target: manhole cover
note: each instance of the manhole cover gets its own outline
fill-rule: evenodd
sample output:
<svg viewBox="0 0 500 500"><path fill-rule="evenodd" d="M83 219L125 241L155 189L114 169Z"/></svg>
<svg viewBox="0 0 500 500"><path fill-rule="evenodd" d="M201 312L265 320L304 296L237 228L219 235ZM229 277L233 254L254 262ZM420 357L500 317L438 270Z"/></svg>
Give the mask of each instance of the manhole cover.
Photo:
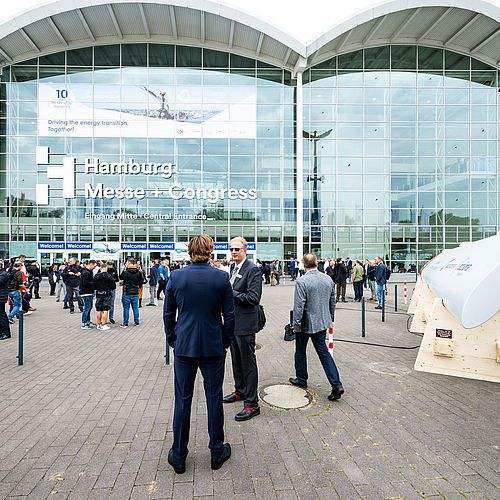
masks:
<svg viewBox="0 0 500 500"><path fill-rule="evenodd" d="M257 343L255 345L255 350L260 350L262 347L263 346Z"/></svg>
<svg viewBox="0 0 500 500"><path fill-rule="evenodd" d="M370 370L383 375L388 375L396 377L399 377L407 375L413 370L404 365L392 362L373 362L368 365Z"/></svg>
<svg viewBox="0 0 500 500"><path fill-rule="evenodd" d="M261 399L271 406L287 409L303 408L309 405L312 399L307 390L294 386L286 384L276 384L278 385L273 385L263 388L261 392Z"/></svg>

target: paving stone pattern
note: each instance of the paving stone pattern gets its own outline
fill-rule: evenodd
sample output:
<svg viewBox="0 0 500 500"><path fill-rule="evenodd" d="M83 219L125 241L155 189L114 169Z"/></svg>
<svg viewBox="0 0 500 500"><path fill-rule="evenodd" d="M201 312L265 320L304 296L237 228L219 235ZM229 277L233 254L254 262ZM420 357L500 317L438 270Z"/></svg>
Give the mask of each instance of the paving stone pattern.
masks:
<svg viewBox="0 0 500 500"><path fill-rule="evenodd" d="M17 366L17 325L13 326L14 339L0 343L0 499L193 499L305 499L472 498L500 498L499 453L500 386L492 383L414 372L413 366L417 351L390 349L336 341L335 356L346 391L340 402L328 402L329 387L314 351L309 351L309 387L314 402L305 409L281 410L262 403L262 416L238 424L233 418L241 404L225 406L227 440L232 444L233 456L219 471L211 471L206 424L206 408L201 379L197 383L193 405L190 450L185 475L175 475L166 460L172 439L173 369L164 365L164 346L161 307L142 307L140 326L102 332L80 330L79 315L70 315L42 288L43 300L33 301L39 310L26 319L24 367ZM294 344L283 340L283 326L288 320L294 286L265 287L263 299L268 320L265 330L258 335L259 349L260 387L285 382L293 375ZM406 346L418 345L420 338L407 333L403 301L399 298L399 314L394 313L390 284L386 322L382 324L380 314L367 302L367 341ZM360 305L351 301L338 306L335 327L336 337L361 341ZM232 377L228 358L225 389L230 391Z"/></svg>

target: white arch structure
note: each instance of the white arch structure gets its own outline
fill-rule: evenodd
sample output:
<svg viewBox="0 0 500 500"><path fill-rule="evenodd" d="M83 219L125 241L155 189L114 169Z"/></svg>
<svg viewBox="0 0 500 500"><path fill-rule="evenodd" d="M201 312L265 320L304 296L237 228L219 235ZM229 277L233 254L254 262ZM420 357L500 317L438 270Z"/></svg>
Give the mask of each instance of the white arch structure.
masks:
<svg viewBox="0 0 500 500"><path fill-rule="evenodd" d="M299 71L339 54L365 47L393 44L418 44L445 48L474 57L496 67L500 66L500 4L495 0L396 0L366 7L371 2L358 0L366 6L361 12L355 12L358 7L354 1L348 16L308 43L303 42L297 34L291 33L260 17L225 3L207 0L59 0L34 5L29 1L23 2L22 10L14 15L4 13L0 18L0 67L5 65L64 50L91 45L146 42L194 45L236 53L264 61L286 69ZM293 16L293 5L287 8L286 15Z"/></svg>

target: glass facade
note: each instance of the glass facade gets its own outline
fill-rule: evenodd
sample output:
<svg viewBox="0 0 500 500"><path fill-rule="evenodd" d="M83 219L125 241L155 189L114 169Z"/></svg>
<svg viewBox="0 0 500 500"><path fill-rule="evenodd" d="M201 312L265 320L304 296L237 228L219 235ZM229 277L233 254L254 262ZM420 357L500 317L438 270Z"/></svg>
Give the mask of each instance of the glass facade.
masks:
<svg viewBox="0 0 500 500"><path fill-rule="evenodd" d="M296 134L304 141L304 201L304 249L317 251L320 257L386 257L394 268L412 270L443 249L492 235L499 229L499 115L498 70L465 55L421 46L383 46L341 55L305 71L303 78L303 131L296 130L296 81L289 72L242 56L200 48L154 44L123 44L70 50L3 68L0 90L0 253L5 257L21 253L37 256L37 242L187 242L191 235L207 232L219 243L241 234L256 245L258 259L285 259L296 256ZM106 163L173 164L173 176L119 174L88 168L88 161ZM69 156L75 158L75 198L63 197L63 179L49 173ZM143 197L94 196L100 185L117 193L120 188L144 190ZM47 204L37 203L37 185L50 185ZM41 146L50 149L49 161L37 164L36 150ZM126 213L130 218L111 217Z"/></svg>
<svg viewBox="0 0 500 500"><path fill-rule="evenodd" d="M322 256L383 256L396 269L413 270L445 248L456 247L460 242L475 240L495 234L499 226L499 112L498 71L469 57L440 49L411 46L386 46L361 50L334 58L310 69L304 75L304 144L305 240Z"/></svg>
<svg viewBox="0 0 500 500"><path fill-rule="evenodd" d="M289 72L236 55L193 47L146 44L126 44L72 50L5 68L2 77L2 236L4 253L36 255L38 242L187 242L191 236L205 231L220 243L240 235L257 244L261 258L281 258L285 255L295 255L294 116L294 90ZM85 170L86 157L101 162L173 163L175 174L169 179L151 175L109 175ZM76 199L63 199L63 179L49 179L48 168L61 165L65 156L76 157ZM93 199L86 196L85 187L88 182L94 190L100 183L110 188L145 189L144 199ZM217 201L191 196L199 188L209 193L233 190L258 193L256 197L227 194ZM36 184L50 184L49 202L45 207L36 203ZM179 188L170 196L154 196L156 188L166 189L174 183L188 194L178 200ZM49 147L49 164L36 164L36 146ZM109 217L119 213L132 215L132 220ZM170 219L149 218L145 215L170 214Z"/></svg>

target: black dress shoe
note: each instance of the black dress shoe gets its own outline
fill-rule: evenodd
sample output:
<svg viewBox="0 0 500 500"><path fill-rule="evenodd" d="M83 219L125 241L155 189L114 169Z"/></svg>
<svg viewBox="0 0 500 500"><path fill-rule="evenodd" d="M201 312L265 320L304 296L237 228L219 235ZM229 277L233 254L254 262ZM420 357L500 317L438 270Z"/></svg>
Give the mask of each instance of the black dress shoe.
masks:
<svg viewBox="0 0 500 500"><path fill-rule="evenodd" d="M11 337L11 335L9 334L5 334L1 336L0 335L0 340L4 340L12 338Z"/></svg>
<svg viewBox="0 0 500 500"><path fill-rule="evenodd" d="M378 305L379 306L377 306L373 309L376 309L381 310L382 308L382 307Z"/></svg>
<svg viewBox="0 0 500 500"><path fill-rule="evenodd" d="M231 454L231 447L229 443L224 443L224 448L222 453L220 457L216 460L212 459L211 462L211 466L212 470L217 470L221 468L225 461L226 461L230 458Z"/></svg>
<svg viewBox="0 0 500 500"><path fill-rule="evenodd" d="M254 417L255 416L260 415L260 408L258 407L247 407L235 415L235 420L238 421L243 421L248 420Z"/></svg>
<svg viewBox="0 0 500 500"><path fill-rule="evenodd" d="M223 403L233 403L235 402L243 399L242 396L234 392L232 392L232 393L223 397Z"/></svg>
<svg viewBox="0 0 500 500"><path fill-rule="evenodd" d="M342 385L337 386L339 387L333 388L331 393L328 397L328 400L333 401L337 400L341 398L342 394L344 394L344 389Z"/></svg>
<svg viewBox="0 0 500 500"><path fill-rule="evenodd" d="M170 449L168 455L168 463L173 467L174 471L178 474L182 474L184 473L186 469L185 462L180 463L176 462L173 458L173 451L174 450Z"/></svg>
<svg viewBox="0 0 500 500"><path fill-rule="evenodd" d="M299 381L298 378L294 377L290 377L289 380L289 382L293 385L303 388L307 388L307 384Z"/></svg>

